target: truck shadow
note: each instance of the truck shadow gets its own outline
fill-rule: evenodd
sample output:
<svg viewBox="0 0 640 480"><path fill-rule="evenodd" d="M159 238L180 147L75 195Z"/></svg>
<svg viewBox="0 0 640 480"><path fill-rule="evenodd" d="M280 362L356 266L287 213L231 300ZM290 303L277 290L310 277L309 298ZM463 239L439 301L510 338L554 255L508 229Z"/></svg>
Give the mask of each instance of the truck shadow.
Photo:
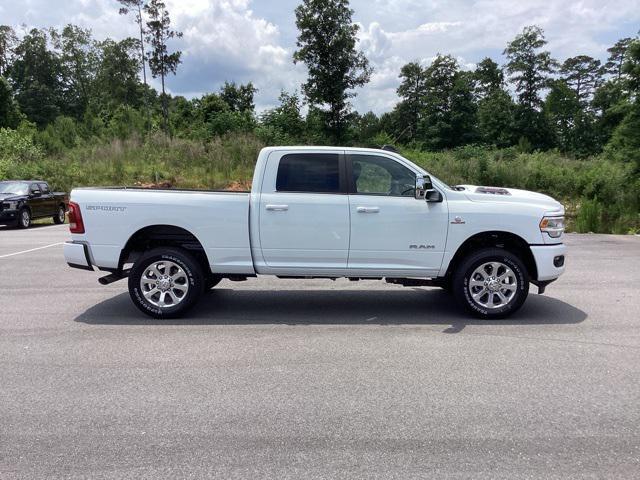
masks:
<svg viewBox="0 0 640 480"><path fill-rule="evenodd" d="M96 325L250 325L268 324L302 325L448 325L443 333L458 333L467 325L534 325L577 324L588 318L585 312L560 300L550 297L531 294L521 310L508 319L488 321L474 319L457 307L453 298L440 289L412 289L385 291L377 290L246 290L216 289L203 295L201 301L182 319L155 320L145 316L134 307L126 293L118 295L90 308L74 320L78 322Z"/></svg>

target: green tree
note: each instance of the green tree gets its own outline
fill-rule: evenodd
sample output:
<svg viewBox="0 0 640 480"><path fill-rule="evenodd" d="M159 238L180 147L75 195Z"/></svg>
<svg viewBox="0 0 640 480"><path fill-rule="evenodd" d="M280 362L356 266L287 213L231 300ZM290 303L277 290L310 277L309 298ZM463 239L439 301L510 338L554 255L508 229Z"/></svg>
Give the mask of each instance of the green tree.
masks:
<svg viewBox="0 0 640 480"><path fill-rule="evenodd" d="M27 117L41 128L55 119L60 113L64 98L62 86L62 69L59 59L56 54L47 48L48 37L44 31L36 29L32 29L17 46L15 50L16 57L10 70L10 79L14 88L15 96L21 110Z"/></svg>
<svg viewBox="0 0 640 480"><path fill-rule="evenodd" d="M353 127L354 131L353 135L355 143L361 146L370 147L380 147L381 145L377 144L376 138L380 131L380 119L376 116L374 112L370 111L362 115L357 115L354 121Z"/></svg>
<svg viewBox="0 0 640 480"><path fill-rule="evenodd" d="M472 90L473 88L471 75L465 72L459 72L456 60L449 55L438 55L425 72L426 77L427 91L425 98L425 108L420 127L420 137L429 148L435 149L450 148L470 142L475 136L475 107Z"/></svg>
<svg viewBox="0 0 640 480"><path fill-rule="evenodd" d="M356 96L352 89L364 85L369 81L372 70L364 54L356 49L358 26L352 22L353 10L349 8L349 0L305 0L295 9L296 23L299 33L297 40L298 50L293 54L294 62L304 62L308 70L308 80L303 86L303 91L311 107L315 107L318 112L322 114L326 131L338 141L342 140L351 108L348 99Z"/></svg>
<svg viewBox="0 0 640 480"><path fill-rule="evenodd" d="M614 130L622 121L629 110L630 106L628 90L625 87L622 80L612 79L606 82L595 91L591 104L591 110L596 114L597 129L600 146L604 146L609 140Z"/></svg>
<svg viewBox="0 0 640 480"><path fill-rule="evenodd" d="M182 37L182 32L172 30L169 14L165 4L160 0L151 0L144 6L144 10L148 17L146 24L146 40L151 46L151 51L148 61L151 72L154 78L160 77L162 90L161 100L162 106L163 128L168 133L168 99L166 94L165 79L171 73L175 74L181 61L181 51L169 52L167 41L175 37L179 38Z"/></svg>
<svg viewBox="0 0 640 480"><path fill-rule="evenodd" d="M477 103L477 129L479 139L484 143L500 147L512 146L514 142L514 119L515 105L510 95L504 89L505 80L504 73L495 61L487 57L478 63L472 77L474 84L474 92Z"/></svg>
<svg viewBox="0 0 640 480"><path fill-rule="evenodd" d="M557 80L551 83L551 87L544 104L544 110L551 123L558 146L564 152L572 151L574 144L574 134L576 125L575 118L581 110L580 100L576 92L569 87L565 81L561 80Z"/></svg>
<svg viewBox="0 0 640 480"><path fill-rule="evenodd" d="M622 121L616 128L607 147L610 151L614 152L617 157L626 162L631 162L635 164L635 169L636 173L640 173L640 39L630 43L628 47L626 60L622 68L622 72L629 77L627 82L633 102L630 105L629 110Z"/></svg>
<svg viewBox="0 0 640 480"><path fill-rule="evenodd" d="M225 82L220 91L220 98L228 104L231 111L244 113L247 112L253 114L255 109L254 100L254 95L258 91L251 82L245 85L236 85L235 82Z"/></svg>
<svg viewBox="0 0 640 480"><path fill-rule="evenodd" d="M402 110L404 114L401 118L405 124L401 127L404 131L409 139L414 139L418 129L419 124L425 109L425 101L427 93L427 78L425 70L418 62L412 62L403 66L400 73L401 83L397 90L397 94L402 100Z"/></svg>
<svg viewBox="0 0 640 480"><path fill-rule="evenodd" d="M451 94L451 127L452 133L451 146L459 146L475 142L478 138L477 127L477 106L473 92L474 88L473 73L469 72L457 72Z"/></svg>
<svg viewBox="0 0 640 480"><path fill-rule="evenodd" d="M517 138L514 138L514 127L516 106L511 97L507 92L502 89L497 89L487 95L478 102L478 131L481 141L489 145L493 145L501 148L513 145Z"/></svg>
<svg viewBox="0 0 640 480"><path fill-rule="evenodd" d="M503 53L507 58L505 69L509 76L509 80L514 84L520 103L530 109L539 108L542 103L541 94L542 90L548 87L551 75L555 69L555 62L548 51L540 51L547 43L542 29L537 26L528 26L511 42L507 46Z"/></svg>
<svg viewBox="0 0 640 480"><path fill-rule="evenodd" d="M530 149L545 150L555 147L555 139L553 129L545 112L541 110L532 109L520 104L516 104L514 114L514 135L519 145L525 145L529 147L523 151L529 151Z"/></svg>
<svg viewBox="0 0 640 480"><path fill-rule="evenodd" d="M195 114L198 119L198 123L202 124L202 130L199 135L205 138L222 135L228 132L234 131L247 132L252 131L255 127L256 123L252 113L246 112L232 111L231 108L221 96L217 94L207 94L194 102L195 108Z"/></svg>
<svg viewBox="0 0 640 480"><path fill-rule="evenodd" d="M133 38L127 38L120 41L108 39L97 44L99 60L95 78L94 96L93 101L103 108L113 112L118 105L127 105L137 108L141 106L141 89L138 77L139 65L139 57L137 53L139 49L139 41Z"/></svg>
<svg viewBox="0 0 640 480"><path fill-rule="evenodd" d="M584 105L589 101L596 89L601 83L601 78L602 70L600 61L586 55L579 55L565 60L560 69L560 72L565 83L573 89L579 101Z"/></svg>
<svg viewBox="0 0 640 480"><path fill-rule="evenodd" d="M640 101L640 39L639 39L632 42L629 46L627 53L627 59L623 67L623 73L628 76L627 85L631 94L638 104Z"/></svg>
<svg viewBox="0 0 640 480"><path fill-rule="evenodd" d="M619 40L611 47L607 51L609 54L608 60L604 66L605 71L617 79L620 79L623 73L623 67L625 62L627 50L632 42L632 38L627 37Z"/></svg>
<svg viewBox="0 0 640 480"><path fill-rule="evenodd" d="M21 120L21 115L17 104L13 96L13 93L11 87L6 79L2 76L0 76L0 128L16 128Z"/></svg>
<svg viewBox="0 0 640 480"><path fill-rule="evenodd" d="M63 112L70 115L77 119L82 117L93 94L92 89L96 71L98 67L98 54L90 30L67 24L60 33L51 28L50 33L53 45L59 51L59 58L62 75L64 102Z"/></svg>
<svg viewBox="0 0 640 480"><path fill-rule="evenodd" d="M13 28L7 25L0 25L0 76L6 76L13 57L14 49L18 42L18 39Z"/></svg>
<svg viewBox="0 0 640 480"><path fill-rule="evenodd" d="M266 137L270 143L286 143L300 141L304 135L305 123L301 113L302 109L302 102L299 96L296 92L290 93L282 91L279 97L279 105L273 109L265 111L260 117L261 125L267 129L263 133L263 137Z"/></svg>
<svg viewBox="0 0 640 480"><path fill-rule="evenodd" d="M197 119L195 106L193 102L181 96L172 97L169 107L169 114L171 131L182 137L190 135L184 135L192 130Z"/></svg>
<svg viewBox="0 0 640 480"><path fill-rule="evenodd" d="M473 74L474 86L474 91L477 99L481 99L485 98L500 89L504 88L504 74L496 62L486 56L477 66Z"/></svg>

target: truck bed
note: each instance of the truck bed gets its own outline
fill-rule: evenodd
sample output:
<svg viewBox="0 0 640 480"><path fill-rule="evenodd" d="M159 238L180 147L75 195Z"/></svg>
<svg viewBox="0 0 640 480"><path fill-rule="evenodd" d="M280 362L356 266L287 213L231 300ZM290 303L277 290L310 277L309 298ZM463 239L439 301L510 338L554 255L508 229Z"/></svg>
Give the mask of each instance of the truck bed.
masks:
<svg viewBox="0 0 640 480"><path fill-rule="evenodd" d="M82 213L86 234L73 234L73 240L82 242L91 239L90 252L93 264L106 269L118 268L120 253L132 236L141 229L156 226L169 225L181 228L193 234L205 250L213 272L247 274L254 274L249 237L249 192L198 190L180 190L110 187L82 188L73 190L73 201L79 205Z"/></svg>

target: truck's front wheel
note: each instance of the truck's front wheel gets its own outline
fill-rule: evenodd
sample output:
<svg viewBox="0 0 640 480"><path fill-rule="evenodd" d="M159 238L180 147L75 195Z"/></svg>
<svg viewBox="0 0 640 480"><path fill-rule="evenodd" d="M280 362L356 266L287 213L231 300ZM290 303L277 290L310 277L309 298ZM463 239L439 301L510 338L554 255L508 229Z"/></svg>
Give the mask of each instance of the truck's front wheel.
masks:
<svg viewBox="0 0 640 480"><path fill-rule="evenodd" d="M180 316L195 304L203 292L205 282L201 266L188 252L173 248L157 248L146 253L135 263L130 273L128 281L130 295L135 305L144 313L155 318L175 318Z"/></svg>
<svg viewBox="0 0 640 480"><path fill-rule="evenodd" d="M18 222L17 224L19 228L26 229L30 227L31 225L31 215L30 211L26 208L23 208L19 213L18 218Z"/></svg>
<svg viewBox="0 0 640 480"><path fill-rule="evenodd" d="M464 305L468 311L483 319L502 318L510 315L519 309L527 298L529 287L529 278L526 268L521 260L515 255L505 250L496 248L487 248L471 254L462 261L454 274L453 281L453 291L457 301Z"/></svg>

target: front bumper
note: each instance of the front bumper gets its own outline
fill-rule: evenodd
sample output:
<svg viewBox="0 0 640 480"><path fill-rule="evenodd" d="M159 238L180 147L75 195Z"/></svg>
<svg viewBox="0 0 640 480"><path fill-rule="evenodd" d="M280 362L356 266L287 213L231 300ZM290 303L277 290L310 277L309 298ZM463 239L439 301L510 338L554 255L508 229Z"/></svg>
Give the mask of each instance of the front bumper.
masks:
<svg viewBox="0 0 640 480"><path fill-rule="evenodd" d="M65 242L63 248L64 256L67 263L70 267L86 270L93 271L93 268L91 263L87 245L81 243L69 242Z"/></svg>
<svg viewBox="0 0 640 480"><path fill-rule="evenodd" d="M565 272L565 263L567 248L564 244L556 244L554 245L538 245L530 247L536 263L537 271L537 282L546 282L556 279Z"/></svg>
<svg viewBox="0 0 640 480"><path fill-rule="evenodd" d="M18 223L18 216L19 210L2 210L0 213L0 225L12 225Z"/></svg>

